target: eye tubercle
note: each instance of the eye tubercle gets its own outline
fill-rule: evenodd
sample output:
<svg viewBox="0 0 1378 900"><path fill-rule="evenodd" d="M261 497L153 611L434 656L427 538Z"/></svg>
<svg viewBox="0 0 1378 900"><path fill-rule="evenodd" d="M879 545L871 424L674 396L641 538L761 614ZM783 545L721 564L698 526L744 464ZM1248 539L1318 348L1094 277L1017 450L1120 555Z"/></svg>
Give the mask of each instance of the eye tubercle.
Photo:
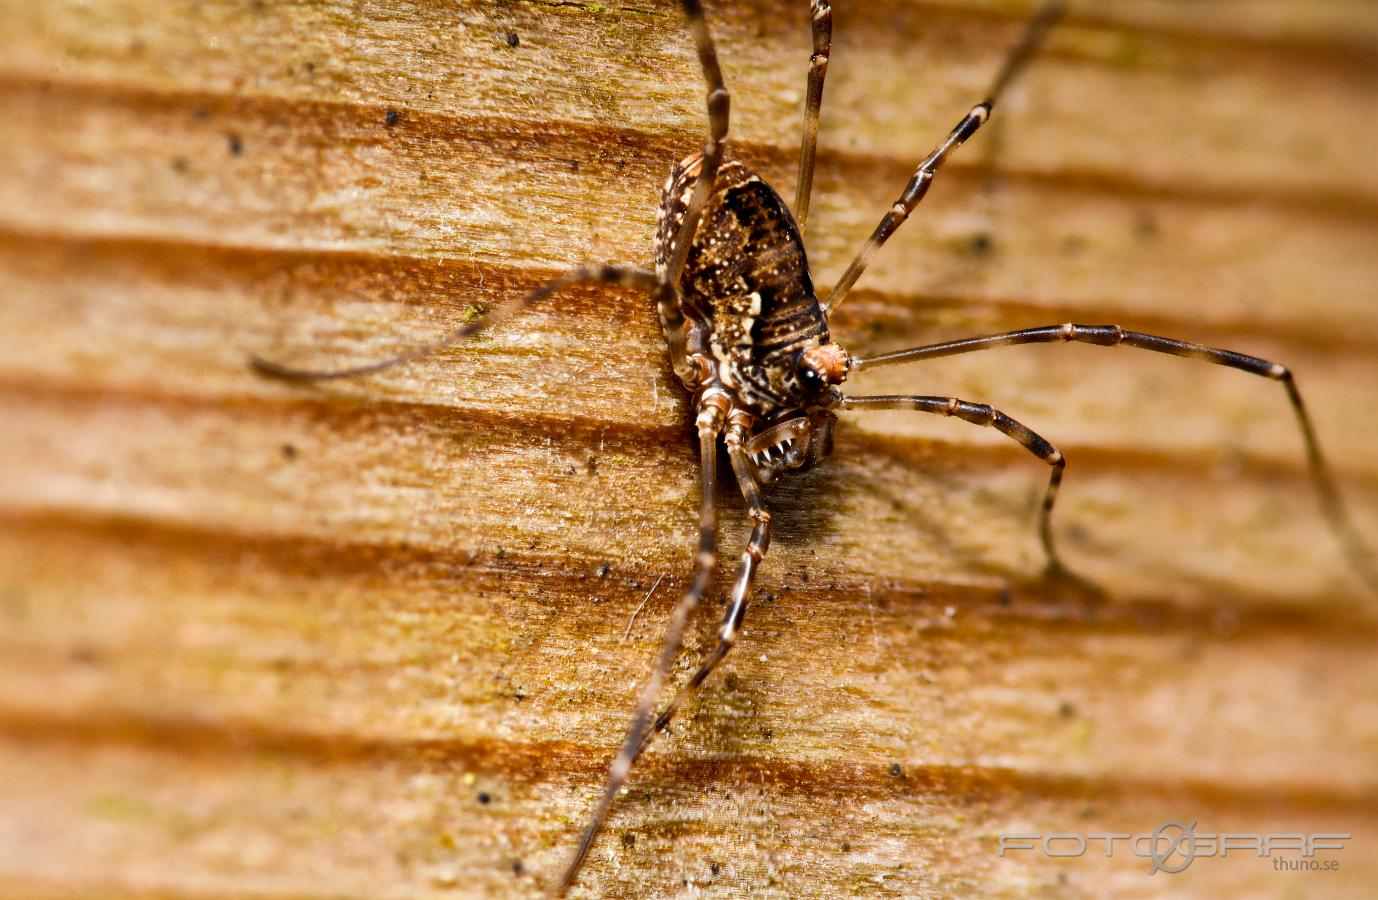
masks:
<svg viewBox="0 0 1378 900"><path fill-rule="evenodd" d="M830 342L805 351L800 358L803 366L816 372L828 383L834 385L842 383L846 378L852 364L849 354L838 343Z"/></svg>

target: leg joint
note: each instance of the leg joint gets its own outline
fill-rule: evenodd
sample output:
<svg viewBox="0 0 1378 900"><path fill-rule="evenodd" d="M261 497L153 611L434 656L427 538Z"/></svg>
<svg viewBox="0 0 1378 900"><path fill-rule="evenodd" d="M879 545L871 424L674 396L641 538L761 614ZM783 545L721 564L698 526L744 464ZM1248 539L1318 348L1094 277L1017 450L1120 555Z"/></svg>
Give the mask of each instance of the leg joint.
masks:
<svg viewBox="0 0 1378 900"><path fill-rule="evenodd" d="M1009 426L1017 426L1017 423L989 405L965 402L958 400L949 400L949 409L954 410L948 415L954 415L970 423L987 427L994 427L1004 432Z"/></svg>
<svg viewBox="0 0 1378 900"><path fill-rule="evenodd" d="M679 299L671 295L660 297L657 301L657 310L662 319L668 323L678 324L684 320Z"/></svg>
<svg viewBox="0 0 1378 900"><path fill-rule="evenodd" d="M724 657L730 648L734 645L747 609L747 604L743 602L735 605L728 618L723 621L719 630L719 647L716 655Z"/></svg>
<svg viewBox="0 0 1378 900"><path fill-rule="evenodd" d="M721 387L711 386L702 393L698 403L699 411L696 421L699 435L714 434L721 430L727 411L730 407L731 399Z"/></svg>

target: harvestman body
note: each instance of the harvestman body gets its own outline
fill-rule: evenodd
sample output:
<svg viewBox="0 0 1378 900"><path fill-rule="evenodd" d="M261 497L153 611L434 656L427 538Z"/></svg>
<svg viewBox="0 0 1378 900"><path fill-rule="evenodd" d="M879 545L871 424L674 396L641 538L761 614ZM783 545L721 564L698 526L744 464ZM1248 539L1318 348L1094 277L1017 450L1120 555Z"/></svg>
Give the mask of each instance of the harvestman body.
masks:
<svg viewBox="0 0 1378 900"><path fill-rule="evenodd" d="M562 894L571 885L634 761L730 651L741 628L757 569L770 543L771 521L761 488L784 475L812 467L830 454L836 409L907 409L953 417L999 430L1051 466L1040 514L1039 531L1051 574L1069 576L1053 545L1050 516L1065 464L1062 454L1043 438L991 406L938 396L847 396L838 388L851 373L870 368L1025 343L1080 342L1105 346L1124 345L1231 367L1283 383L1298 421L1324 512L1358 573L1377 591L1378 574L1348 518L1289 369L1255 357L1104 325L1061 324L919 347L863 359L852 357L830 337L827 313L843 300L878 250L921 201L946 157L985 124L1000 93L1028 60L1063 8L1058 1L1045 3L1005 62L988 93L925 159L832 291L821 304L814 289L802 240L811 192L819 114L831 42L831 9L827 0L811 0L813 53L810 60L802 146L793 214L776 192L745 164L725 160L730 101L700 0L681 0L706 80L709 135L703 149L678 164L666 182L657 216L655 271L615 266L584 267L568 273L431 343L377 363L330 371L299 370L254 357L253 365L264 374L300 382L365 375L433 353L573 284L619 284L645 289L656 301L675 373L694 400L700 449L701 501L700 534L692 579L670 620L663 644L597 803L555 891ZM681 645L685 624L708 587L716 562L715 466L720 439L753 524L715 647L662 713L651 719Z"/></svg>

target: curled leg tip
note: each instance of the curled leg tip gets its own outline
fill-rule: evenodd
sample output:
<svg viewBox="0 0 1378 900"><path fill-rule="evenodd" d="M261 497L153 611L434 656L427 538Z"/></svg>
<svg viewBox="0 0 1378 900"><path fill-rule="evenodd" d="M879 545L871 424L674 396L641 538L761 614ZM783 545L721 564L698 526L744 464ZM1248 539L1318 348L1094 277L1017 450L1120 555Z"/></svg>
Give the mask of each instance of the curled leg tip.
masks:
<svg viewBox="0 0 1378 900"><path fill-rule="evenodd" d="M250 354L247 359L249 367L260 375L281 380L304 380L304 375L306 374L266 359L256 354Z"/></svg>
<svg viewBox="0 0 1378 900"><path fill-rule="evenodd" d="M1104 600L1108 596L1106 590L1094 582L1065 566L1060 560L1053 558L1047 564L1042 573L1042 580L1047 583L1073 589L1090 599L1098 601Z"/></svg>

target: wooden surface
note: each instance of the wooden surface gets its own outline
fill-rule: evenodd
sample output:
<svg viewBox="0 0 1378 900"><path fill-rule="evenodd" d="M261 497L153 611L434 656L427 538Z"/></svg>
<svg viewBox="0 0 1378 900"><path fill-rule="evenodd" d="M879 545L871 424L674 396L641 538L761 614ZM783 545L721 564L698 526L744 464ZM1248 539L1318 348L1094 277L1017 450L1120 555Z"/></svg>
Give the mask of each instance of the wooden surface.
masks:
<svg viewBox="0 0 1378 900"><path fill-rule="evenodd" d="M2 0L0 181L0 895L29 897L438 896L532 894L557 871L594 796L691 557L696 453L649 301L630 292L578 291L449 353L373 378L303 390L257 379L243 365L251 350L302 363L362 361L405 346L580 261L648 261L657 187L703 132L700 74L671 4ZM1069 560L1106 589L1101 602L1040 583L1033 519L1045 467L981 428L902 414L844 417L832 462L772 491L778 529L739 650L633 776L579 883L587 895L838 896L1361 896L1378 882L1378 624L1320 519L1282 391L1258 378L1119 348L1014 348L857 379L856 391L947 393L994 403L1055 441L1070 459L1057 529ZM858 352L1062 320L1118 323L1276 358L1294 368L1364 533L1378 545L1378 89L1378 16L1367 0L1178 3L1131 0L1078 6L987 129L960 153L836 318L834 334ZM809 246L820 284L834 280L918 160L978 96L1031 3L881 1L839 5ZM790 196L809 34L804 2L709 4L733 98L734 149ZM1353 832L1336 873L1279 873L1261 859L1198 860L1185 874L1147 876L1143 859L998 857L1000 832L1147 832L1169 818L1220 831ZM723 558L733 560L744 537L740 503L723 493ZM717 602L693 628L684 667L711 642ZM660 584L624 641L629 614Z"/></svg>

